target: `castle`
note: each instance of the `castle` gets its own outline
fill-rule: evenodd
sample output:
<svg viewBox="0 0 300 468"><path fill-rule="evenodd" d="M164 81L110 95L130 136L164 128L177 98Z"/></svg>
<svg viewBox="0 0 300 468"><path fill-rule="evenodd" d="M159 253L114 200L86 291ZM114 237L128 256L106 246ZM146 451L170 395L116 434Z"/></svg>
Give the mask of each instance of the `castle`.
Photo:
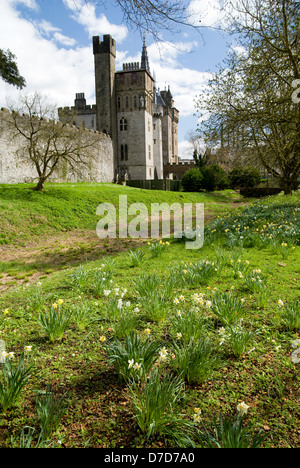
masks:
<svg viewBox="0 0 300 468"><path fill-rule="evenodd" d="M141 62L123 64L123 70L116 72L116 41L109 35L104 35L102 43L99 36L93 37L93 49L95 68L95 86L96 104L91 106L86 104L84 93L77 93L74 108L58 108L60 121L72 114L73 124L82 125L89 129L96 130L109 136L112 140L113 154L113 166L114 180L152 180L164 178L164 167L170 167L178 165L178 132L179 112L174 106L174 102L170 89L161 91L157 88L155 79L151 73L149 63L147 48L144 39L141 58Z"/></svg>

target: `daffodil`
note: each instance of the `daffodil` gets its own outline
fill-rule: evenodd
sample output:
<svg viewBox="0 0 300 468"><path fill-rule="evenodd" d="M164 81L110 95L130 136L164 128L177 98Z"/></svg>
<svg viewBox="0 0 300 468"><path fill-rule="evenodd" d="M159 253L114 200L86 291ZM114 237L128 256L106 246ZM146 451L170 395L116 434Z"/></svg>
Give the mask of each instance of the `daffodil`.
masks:
<svg viewBox="0 0 300 468"><path fill-rule="evenodd" d="M241 403L237 405L237 410L240 414L242 416L246 414L249 408L249 407L244 401L242 402Z"/></svg>
<svg viewBox="0 0 300 468"><path fill-rule="evenodd" d="M128 365L129 363L128 368L128 369L132 368L134 365L134 359L130 359L132 360L128 360Z"/></svg>
<svg viewBox="0 0 300 468"><path fill-rule="evenodd" d="M133 368L137 371L141 370L142 365L137 362L133 365Z"/></svg>

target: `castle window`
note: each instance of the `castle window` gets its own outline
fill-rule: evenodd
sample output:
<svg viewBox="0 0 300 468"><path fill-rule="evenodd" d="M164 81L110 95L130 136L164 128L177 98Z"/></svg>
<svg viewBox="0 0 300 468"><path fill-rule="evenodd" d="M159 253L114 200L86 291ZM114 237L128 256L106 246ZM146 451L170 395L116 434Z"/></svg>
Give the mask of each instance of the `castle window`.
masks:
<svg viewBox="0 0 300 468"><path fill-rule="evenodd" d="M121 99L119 96L117 99L117 104L119 110L121 107Z"/></svg>
<svg viewBox="0 0 300 468"><path fill-rule="evenodd" d="M127 120L124 118L123 117L120 121L120 131L127 131Z"/></svg>
<svg viewBox="0 0 300 468"><path fill-rule="evenodd" d="M121 161L127 161L128 159L128 145L126 144L121 144Z"/></svg>
<svg viewBox="0 0 300 468"><path fill-rule="evenodd" d="M151 145L148 146L149 154L148 152L149 156L149 159L151 159Z"/></svg>
<svg viewBox="0 0 300 468"><path fill-rule="evenodd" d="M137 108L137 97L138 96L134 95L134 108Z"/></svg>
<svg viewBox="0 0 300 468"><path fill-rule="evenodd" d="M129 106L129 98L127 95L125 99L126 104L126 108L130 107Z"/></svg>

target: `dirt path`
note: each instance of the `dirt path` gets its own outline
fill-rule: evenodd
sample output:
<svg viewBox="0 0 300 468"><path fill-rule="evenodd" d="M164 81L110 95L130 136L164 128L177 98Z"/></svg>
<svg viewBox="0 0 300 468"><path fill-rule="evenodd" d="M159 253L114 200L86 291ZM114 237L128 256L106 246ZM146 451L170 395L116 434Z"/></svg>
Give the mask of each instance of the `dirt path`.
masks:
<svg viewBox="0 0 300 468"><path fill-rule="evenodd" d="M145 244L149 239L99 239L95 231L74 231L57 233L53 236L36 238L28 242L26 246L0 245L0 292L4 292L11 288L30 282L34 282L56 271L74 267L86 262L94 261L107 256L126 251ZM205 224L213 220L216 215L206 210L205 213ZM245 205L248 203L232 203L232 208Z"/></svg>

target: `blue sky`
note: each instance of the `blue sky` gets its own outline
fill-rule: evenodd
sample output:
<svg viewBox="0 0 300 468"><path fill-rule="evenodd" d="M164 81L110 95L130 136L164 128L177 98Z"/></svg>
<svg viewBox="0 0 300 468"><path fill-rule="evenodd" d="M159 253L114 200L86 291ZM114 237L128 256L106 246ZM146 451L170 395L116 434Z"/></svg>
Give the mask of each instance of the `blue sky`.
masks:
<svg viewBox="0 0 300 468"><path fill-rule="evenodd" d="M28 93L38 91L47 95L48 99L59 106L69 106L73 105L76 92L84 92L89 104L95 104L94 87L94 68L92 48L92 36L96 35L111 34L117 42L116 68L121 70L123 62L140 61L142 46L142 39L139 32L132 30L124 24L122 12L109 1L103 6L96 7L81 0L0 0L0 49L10 49L16 56L20 73L25 77L27 86L22 92ZM195 115L194 99L205 87L207 81L226 55L229 48L229 37L217 30L208 26L221 26L223 14L221 10L223 0L188 0L191 21L202 21L201 34L191 27L181 27L180 33L172 34L162 30L161 35L163 42L157 44L149 34L146 38L151 69L155 71L158 86L161 90L170 85L176 106L180 113L179 132L179 156L184 157L191 157L193 151L187 141L187 134L196 129L198 119ZM7 105L7 100L16 99L20 91L0 80L0 107Z"/></svg>

